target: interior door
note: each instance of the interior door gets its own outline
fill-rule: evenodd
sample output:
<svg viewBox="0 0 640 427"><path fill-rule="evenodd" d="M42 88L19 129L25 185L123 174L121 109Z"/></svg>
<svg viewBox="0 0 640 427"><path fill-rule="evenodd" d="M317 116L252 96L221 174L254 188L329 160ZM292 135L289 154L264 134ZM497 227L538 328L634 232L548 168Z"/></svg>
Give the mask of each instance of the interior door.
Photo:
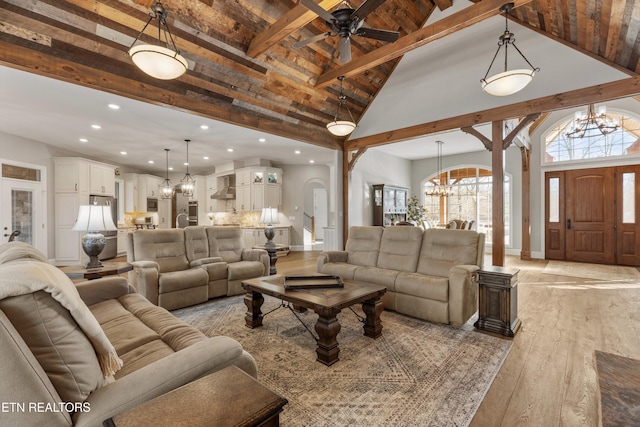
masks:
<svg viewBox="0 0 640 427"><path fill-rule="evenodd" d="M566 234L565 259L571 261L614 264L616 260L615 255L615 185L614 174L615 168L597 168L565 171L565 196Z"/></svg>
<svg viewBox="0 0 640 427"><path fill-rule="evenodd" d="M324 228L327 227L328 215L327 191L323 188L315 188L313 191L313 198L314 204L313 208L314 212L315 230L315 234L316 240L324 241Z"/></svg>
<svg viewBox="0 0 640 427"><path fill-rule="evenodd" d="M7 242L12 232L20 232L13 240L27 242L46 254L47 250L44 223L44 214L46 210L43 204L43 186L41 182L10 179L2 179L1 188L1 212L3 235L2 241Z"/></svg>

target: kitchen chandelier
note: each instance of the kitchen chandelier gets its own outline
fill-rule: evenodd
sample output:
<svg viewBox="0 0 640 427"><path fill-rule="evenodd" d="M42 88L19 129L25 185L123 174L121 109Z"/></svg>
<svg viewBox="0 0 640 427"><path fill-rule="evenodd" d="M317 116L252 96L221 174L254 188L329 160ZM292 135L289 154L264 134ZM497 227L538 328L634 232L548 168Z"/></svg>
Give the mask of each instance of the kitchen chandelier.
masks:
<svg viewBox="0 0 640 427"><path fill-rule="evenodd" d="M505 13L505 32L499 37L498 48L485 75L481 80L482 88L486 93L496 96L505 96L514 94L523 89L531 82L536 72L540 70L532 65L518 48L515 43L515 35L508 30L508 16L510 12L514 7L514 3L506 3L499 10ZM521 69L507 70L508 49L509 45L513 46L531 68L532 69ZM504 45L504 71L489 77L489 73L498 54Z"/></svg>
<svg viewBox="0 0 640 427"><path fill-rule="evenodd" d="M149 14L149 19L134 41L130 46L129 53L135 65L145 73L157 79L168 80L174 79L185 73L188 67L187 61L179 52L176 46L166 21L167 11L158 0L151 7L151 11ZM135 44L153 19L158 19L158 37L157 44Z"/></svg>
<svg viewBox="0 0 640 427"><path fill-rule="evenodd" d="M187 166L187 170L185 175L181 181L181 187L182 195L186 197L192 197L194 193L195 184L195 180L191 176L189 172L189 163L188 146L190 141L189 139L185 139L187 146L187 160L185 164Z"/></svg>
<svg viewBox="0 0 640 427"><path fill-rule="evenodd" d="M344 76L339 76L338 79L340 82L340 93L338 98L339 102L337 108L333 121L328 123L326 126L329 132L336 136L346 136L350 134L356 128L356 124L350 111L346 103L346 97L343 93L343 84ZM338 120L340 110L343 105L350 116L351 121L345 120Z"/></svg>
<svg viewBox="0 0 640 427"><path fill-rule="evenodd" d="M160 189L160 194L162 199L172 199L174 195L175 189L170 180L169 179L169 167L168 156L170 150L165 148L166 156L166 177L164 181L159 185Z"/></svg>
<svg viewBox="0 0 640 427"><path fill-rule="evenodd" d="M446 177L443 181L442 163L442 145L445 143L442 141L435 141L438 146L438 173L437 178L439 183L425 191L425 195L430 196L449 196L453 194L453 189L448 185L442 183L446 181Z"/></svg>
<svg viewBox="0 0 640 427"><path fill-rule="evenodd" d="M607 116L606 111L606 106L599 106L597 115L595 112L594 104L589 104L586 115L582 112L576 112L573 120L570 126L570 130L565 133L567 137L576 139L609 134L618 129L619 123L614 119Z"/></svg>

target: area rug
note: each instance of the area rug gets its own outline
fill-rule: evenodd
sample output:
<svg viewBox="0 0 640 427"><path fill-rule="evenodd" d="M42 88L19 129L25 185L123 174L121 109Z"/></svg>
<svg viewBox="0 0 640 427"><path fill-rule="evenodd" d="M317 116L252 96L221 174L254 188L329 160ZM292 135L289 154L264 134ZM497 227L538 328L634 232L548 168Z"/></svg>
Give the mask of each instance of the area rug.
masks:
<svg viewBox="0 0 640 427"><path fill-rule="evenodd" d="M512 342L474 331L471 321L459 328L433 324L388 311L382 312L383 336L375 340L364 336L362 326L355 314L345 309L338 317L342 327L338 337L340 349L340 361L329 367L316 361L316 342L310 333L289 309L281 307L279 300L266 296L262 311L265 315L262 328L246 328L244 318L246 311L242 296L211 301L197 306L173 311L174 315L193 325L209 336L224 335L237 339L257 361L260 381L289 400L281 416L281 426L464 426L468 425L509 351ZM312 332L318 315L309 311L305 313L296 313ZM355 311L360 316L365 316L358 306Z"/></svg>
<svg viewBox="0 0 640 427"><path fill-rule="evenodd" d="M640 360L633 359L595 350L594 355L594 361L598 384L600 426L605 427L623 427L637 425L640 419Z"/></svg>
<svg viewBox="0 0 640 427"><path fill-rule="evenodd" d="M612 265L595 264L571 262L557 261L550 260L542 273L546 274L575 277L588 279L612 281L640 281L640 272L637 268L631 267Z"/></svg>

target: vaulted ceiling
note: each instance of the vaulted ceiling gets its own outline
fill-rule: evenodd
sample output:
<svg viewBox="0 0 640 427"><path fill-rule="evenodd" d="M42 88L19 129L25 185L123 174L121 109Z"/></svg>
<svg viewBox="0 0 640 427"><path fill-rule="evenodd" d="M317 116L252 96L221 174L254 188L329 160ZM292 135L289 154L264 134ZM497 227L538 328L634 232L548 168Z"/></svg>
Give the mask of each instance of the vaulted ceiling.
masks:
<svg viewBox="0 0 640 427"><path fill-rule="evenodd" d="M127 51L147 20L152 0L0 0L0 63L18 69L155 104L167 106L233 124L332 149L344 149L346 140L328 134L325 125L335 114L339 89L338 76L345 75L344 87L350 109L356 121L362 116L385 83L403 54L498 14L504 0L482 0L433 23L428 21L434 12L446 11L454 0L388 0L366 17L366 27L399 31L399 40L388 44L361 37L352 37L352 61L340 65L337 36L295 49L293 43L327 31L326 22L294 0L164 0L163 4L169 11L167 20L180 50L189 62L189 71L174 81L157 80L145 75L132 64ZM628 95L640 93L640 0L514 0L513 21L573 48L633 77L634 88L626 90ZM315 0L328 11L342 6L340 0ZM148 29L142 39L152 42L155 29ZM349 5L356 9L364 0L349 0Z"/></svg>

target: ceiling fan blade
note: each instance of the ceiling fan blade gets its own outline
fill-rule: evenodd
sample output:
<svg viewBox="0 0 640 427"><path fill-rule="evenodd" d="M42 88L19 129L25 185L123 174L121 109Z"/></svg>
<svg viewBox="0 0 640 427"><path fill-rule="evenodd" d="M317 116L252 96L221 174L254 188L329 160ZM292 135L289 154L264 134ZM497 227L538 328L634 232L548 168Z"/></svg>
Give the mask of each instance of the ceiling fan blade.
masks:
<svg viewBox="0 0 640 427"><path fill-rule="evenodd" d="M357 35L360 36L374 39L386 42L395 42L399 37L399 33L394 31L381 30L377 29L365 28L364 27L358 30Z"/></svg>
<svg viewBox="0 0 640 427"><path fill-rule="evenodd" d="M340 64L344 64L350 61L351 59L351 49L350 38L348 37L341 37L339 42L340 46Z"/></svg>
<svg viewBox="0 0 640 427"><path fill-rule="evenodd" d="M357 17L358 20L363 20L372 12L378 7L383 4L387 0L367 0L363 3L352 13L351 18Z"/></svg>
<svg viewBox="0 0 640 427"><path fill-rule="evenodd" d="M300 0L299 3L318 15L320 17L326 21L331 22L335 19L333 15L321 7L312 0Z"/></svg>
<svg viewBox="0 0 640 427"><path fill-rule="evenodd" d="M331 35L330 31L325 33L322 33L303 40L297 42L293 44L293 48L300 48L312 43L314 43L323 39Z"/></svg>

